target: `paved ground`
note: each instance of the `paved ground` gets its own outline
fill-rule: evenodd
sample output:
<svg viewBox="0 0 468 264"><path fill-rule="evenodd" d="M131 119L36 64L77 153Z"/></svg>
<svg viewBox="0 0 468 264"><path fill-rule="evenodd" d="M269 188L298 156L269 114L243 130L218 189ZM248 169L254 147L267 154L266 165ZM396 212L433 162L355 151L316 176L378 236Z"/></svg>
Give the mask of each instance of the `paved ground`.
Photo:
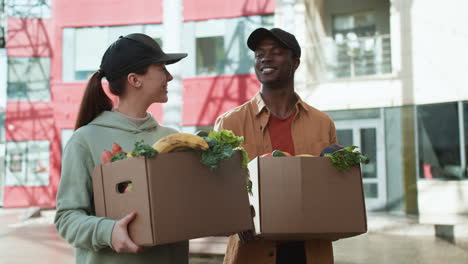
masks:
<svg viewBox="0 0 468 264"><path fill-rule="evenodd" d="M417 224L417 220L391 216L385 214L369 215L369 233L357 237L341 240L334 243L335 257L335 264L352 264L379 263L416 264L423 263L464 264L468 263L468 247L466 242L468 238L465 224L454 230L457 235L453 243L434 237L434 226ZM52 223L54 211L41 211L41 217L31 219L21 220L20 218L25 209L0 209L0 263L7 264L43 263L48 264L73 264L73 249L59 237ZM214 256L192 255L190 260L191 264L222 264L222 255Z"/></svg>

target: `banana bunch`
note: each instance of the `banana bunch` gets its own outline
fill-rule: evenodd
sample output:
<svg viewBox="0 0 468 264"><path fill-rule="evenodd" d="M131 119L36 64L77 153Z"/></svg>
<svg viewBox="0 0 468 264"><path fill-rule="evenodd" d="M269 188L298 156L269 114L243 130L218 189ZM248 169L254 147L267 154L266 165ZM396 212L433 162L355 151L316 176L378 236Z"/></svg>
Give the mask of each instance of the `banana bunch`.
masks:
<svg viewBox="0 0 468 264"><path fill-rule="evenodd" d="M205 150L209 148L208 144L202 137L195 135L187 133L176 133L164 137L155 142L152 147L159 153L165 153L183 151L189 149L194 149Z"/></svg>

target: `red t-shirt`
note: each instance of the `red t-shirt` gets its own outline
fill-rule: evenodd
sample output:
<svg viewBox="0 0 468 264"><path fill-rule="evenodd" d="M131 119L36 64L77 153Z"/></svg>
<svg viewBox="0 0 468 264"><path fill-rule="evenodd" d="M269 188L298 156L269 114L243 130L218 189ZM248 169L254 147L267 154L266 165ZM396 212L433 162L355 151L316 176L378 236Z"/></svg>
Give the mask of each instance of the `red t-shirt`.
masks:
<svg viewBox="0 0 468 264"><path fill-rule="evenodd" d="M272 146L272 150L276 150L285 151L291 154L291 155L295 155L294 142L292 137L291 128L292 122L296 116L296 112L295 112L285 119L281 119L273 115L270 115L268 125L268 129L271 141Z"/></svg>

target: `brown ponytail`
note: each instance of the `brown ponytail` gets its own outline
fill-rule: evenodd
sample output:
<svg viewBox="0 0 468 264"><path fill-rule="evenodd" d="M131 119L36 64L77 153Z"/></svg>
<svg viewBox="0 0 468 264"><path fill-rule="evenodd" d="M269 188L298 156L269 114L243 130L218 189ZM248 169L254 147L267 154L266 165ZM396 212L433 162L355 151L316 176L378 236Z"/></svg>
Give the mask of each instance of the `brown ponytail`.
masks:
<svg viewBox="0 0 468 264"><path fill-rule="evenodd" d="M75 126L75 130L86 125L103 112L112 110L113 104L111 100L104 91L101 82L102 78L106 75L100 70L92 75L89 80L82 99ZM109 89L112 94L118 96L122 95L126 88L127 82L127 76L123 75L116 79L109 82ZM143 66L131 72L142 75L146 74L151 63L142 65Z"/></svg>
<svg viewBox="0 0 468 264"><path fill-rule="evenodd" d="M90 78L87 84L80 106L77 118L75 125L75 130L89 123L100 114L105 111L111 110L113 106L111 99L106 95L102 86L101 81L103 77L103 73L100 71L96 71Z"/></svg>

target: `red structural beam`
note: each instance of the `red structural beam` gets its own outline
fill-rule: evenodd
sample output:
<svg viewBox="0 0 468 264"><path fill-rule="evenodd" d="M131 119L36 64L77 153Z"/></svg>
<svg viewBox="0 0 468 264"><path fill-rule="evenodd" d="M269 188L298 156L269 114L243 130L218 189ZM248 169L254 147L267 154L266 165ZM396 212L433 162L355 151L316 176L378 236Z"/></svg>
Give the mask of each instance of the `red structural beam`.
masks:
<svg viewBox="0 0 468 264"><path fill-rule="evenodd" d="M250 99L260 88L260 84L257 80L254 74L244 74L240 75L207 77L201 77L184 79L183 84L184 88L183 95L183 126L208 125L213 125L217 117L223 113L233 108L242 104Z"/></svg>
<svg viewBox="0 0 468 264"><path fill-rule="evenodd" d="M8 27L6 47L7 51L7 56L12 57L51 57L53 53L53 42L51 38L53 30L53 21L50 19L37 19L15 18L8 18Z"/></svg>
<svg viewBox="0 0 468 264"><path fill-rule="evenodd" d="M250 0L223 1L217 0L184 0L184 12L183 16L185 21L190 21L211 19L236 17L266 14L270 14L274 13L275 5L275 0L258 0L254 1Z"/></svg>
<svg viewBox="0 0 468 264"><path fill-rule="evenodd" d="M118 1L114 0L81 0L79 1L54 1L52 17L61 27L77 27L122 25L141 24L147 24L162 23L162 0L134 0L130 1L122 0Z"/></svg>

